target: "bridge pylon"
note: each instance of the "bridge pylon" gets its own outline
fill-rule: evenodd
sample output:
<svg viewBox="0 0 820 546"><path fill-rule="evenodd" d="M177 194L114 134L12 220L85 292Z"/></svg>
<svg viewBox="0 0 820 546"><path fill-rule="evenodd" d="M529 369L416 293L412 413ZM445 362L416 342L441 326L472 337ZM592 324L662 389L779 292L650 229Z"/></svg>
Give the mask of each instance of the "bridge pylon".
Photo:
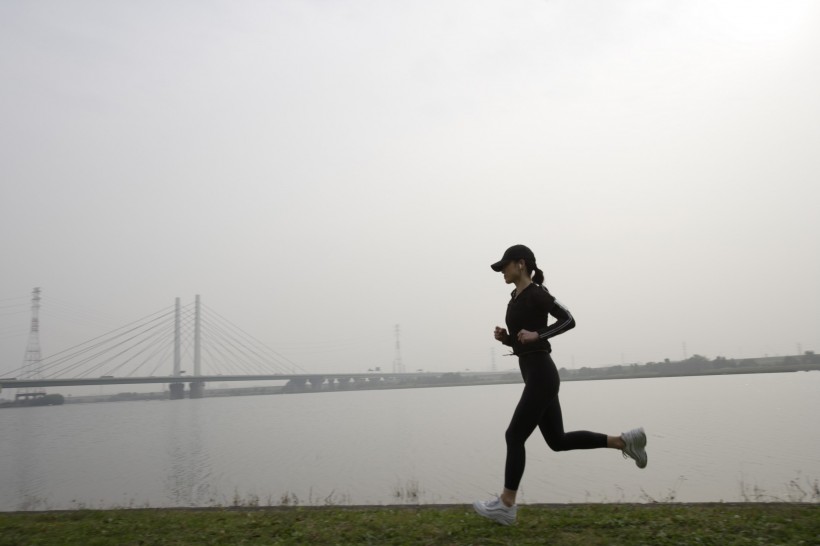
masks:
<svg viewBox="0 0 820 546"><path fill-rule="evenodd" d="M186 397L185 388L185 383L181 380L185 377L182 369L181 330L181 306L180 299L178 296L175 300L174 339L174 357L172 377L177 379L169 384L169 399L182 399ZM201 376L201 304L200 295L195 295L195 302L193 373L194 377ZM204 398L205 382L192 380L189 384L189 398Z"/></svg>

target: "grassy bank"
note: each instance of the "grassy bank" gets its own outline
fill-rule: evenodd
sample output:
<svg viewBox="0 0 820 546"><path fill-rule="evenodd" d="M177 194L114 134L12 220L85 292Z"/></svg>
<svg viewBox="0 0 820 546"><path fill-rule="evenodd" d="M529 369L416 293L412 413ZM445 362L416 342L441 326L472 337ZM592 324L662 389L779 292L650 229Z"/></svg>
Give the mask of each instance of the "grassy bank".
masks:
<svg viewBox="0 0 820 546"><path fill-rule="evenodd" d="M79 510L66 512L0 513L0 545L201 545L358 544L388 545L397 544L445 545L494 544L645 545L700 544L727 545L820 544L820 505L816 504L653 504L531 505L520 508L517 526L503 527L480 518L467 506L274 508L202 509Z"/></svg>

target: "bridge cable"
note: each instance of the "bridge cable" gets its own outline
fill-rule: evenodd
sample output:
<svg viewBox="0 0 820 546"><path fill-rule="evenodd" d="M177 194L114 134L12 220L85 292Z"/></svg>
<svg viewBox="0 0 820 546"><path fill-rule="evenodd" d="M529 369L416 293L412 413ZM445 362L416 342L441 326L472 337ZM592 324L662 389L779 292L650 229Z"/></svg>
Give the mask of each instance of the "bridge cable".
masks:
<svg viewBox="0 0 820 546"><path fill-rule="evenodd" d="M157 370L166 360L170 358L170 354L174 346L174 341L172 336L167 343L165 351L158 360L157 364L148 375L149 377L153 377Z"/></svg>
<svg viewBox="0 0 820 546"><path fill-rule="evenodd" d="M134 377L139 370L149 362L156 360L156 358L161 352L165 350L168 345L173 343L173 338L166 333L163 337L153 344L153 351L145 357L141 363L127 373L126 377ZM162 360L158 364L162 364Z"/></svg>
<svg viewBox="0 0 820 546"><path fill-rule="evenodd" d="M203 305L207 310L209 315L212 314L219 320L227 324L227 326L239 331L252 341L256 343L264 349L277 356L275 358L271 358L271 360L283 360L292 366L291 370L286 370L291 372L294 370L304 373L306 371L294 362L270 347L227 319L211 308Z"/></svg>
<svg viewBox="0 0 820 546"><path fill-rule="evenodd" d="M39 372L41 373L54 367L77 355L92 349L93 348L86 348L67 355L64 354L73 351L90 343L101 339L123 329L131 326L154 316L160 313L167 313L168 307L131 322L123 326L86 341L63 350L48 356L40 361L41 365ZM25 364L12 370L11 376L21 372L25 371ZM48 361L61 355L65 355L58 359L49 363ZM108 342L104 340L102 343Z"/></svg>
<svg viewBox="0 0 820 546"><path fill-rule="evenodd" d="M241 345L223 331L214 325L207 323L206 330L209 334L208 338L209 340L213 339L219 343L235 357L239 357L238 360L248 365L249 363L249 358L248 354L242 352L237 345ZM252 366L249 368L246 365L245 369L252 369L255 373L259 370L256 366ZM240 354L236 354L238 350Z"/></svg>
<svg viewBox="0 0 820 546"><path fill-rule="evenodd" d="M208 326L209 333L212 329L216 334L222 334L214 336L224 345L228 345L238 351L244 358L247 365L246 369L250 369L255 374L269 374L273 373L278 374L282 373L283 367L274 361L273 370L271 368L270 358L260 354L253 348L248 346L240 340L238 340L229 332L227 332L216 323L212 324L209 321ZM232 350L232 354L236 354Z"/></svg>
<svg viewBox="0 0 820 546"><path fill-rule="evenodd" d="M224 350L230 352L221 342L216 343L210 343L202 348L212 359L217 360L213 353L215 351L225 369L218 367L214 361L214 369L219 372L230 372L230 375L242 375L247 374L247 371L241 367L237 368L236 358L225 354Z"/></svg>
<svg viewBox="0 0 820 546"><path fill-rule="evenodd" d="M55 365L59 363L63 367L53 370L48 377L57 377L82 367L92 362L97 358L136 338L143 335L152 330L166 326L166 323L159 323L145 331L138 332L118 343L113 343L118 339L129 333L133 333L133 330L103 341L63 358L58 362L52 363ZM88 375L91 371L97 370L106 363L104 362L92 366L90 370L83 371L80 376ZM80 359L72 362L71 359ZM141 326L143 329L146 325Z"/></svg>
<svg viewBox="0 0 820 546"><path fill-rule="evenodd" d="M240 372L247 374L251 371L256 372L254 368L248 368L247 363L245 360L245 355L236 352L235 347L231 343L226 341L223 337L215 335L214 336L208 335L209 345L212 345L220 354L225 360L225 366L230 365L232 370L233 369L239 368ZM210 333L210 326L206 327L206 331ZM226 358L225 352L229 354L231 358Z"/></svg>
<svg viewBox="0 0 820 546"><path fill-rule="evenodd" d="M92 361L95 358L109 351L113 350L134 339L144 334L146 332L139 332L131 336L110 347L104 349L68 366L56 373L52 373L49 377L54 377L60 374L64 374ZM166 317L160 317L145 324L140 325L125 332L123 332L112 338L106 340L70 356L75 356L95 350L108 344L126 335L130 334L139 328L145 327L158 320ZM79 375L79 377L85 377L92 371L99 369L104 363L95 366L91 369ZM159 327L166 326L166 323L161 322L150 327L147 332Z"/></svg>
<svg viewBox="0 0 820 546"><path fill-rule="evenodd" d="M106 375L113 375L118 370L129 363L134 359L138 357L146 351L154 347L154 342L158 336L162 338L166 337L168 332L158 331L154 332L139 342L115 355L114 355L102 364L107 364L116 358L136 348L140 345L144 345L144 347L134 354L130 356L115 367L107 371Z"/></svg>
<svg viewBox="0 0 820 546"><path fill-rule="evenodd" d="M283 360L298 370L304 372L298 365L263 342L259 340L214 310L207 306L206 307L209 314L213 314L217 319L228 327L237 330L246 336L250 340L276 356L276 357L271 360Z"/></svg>

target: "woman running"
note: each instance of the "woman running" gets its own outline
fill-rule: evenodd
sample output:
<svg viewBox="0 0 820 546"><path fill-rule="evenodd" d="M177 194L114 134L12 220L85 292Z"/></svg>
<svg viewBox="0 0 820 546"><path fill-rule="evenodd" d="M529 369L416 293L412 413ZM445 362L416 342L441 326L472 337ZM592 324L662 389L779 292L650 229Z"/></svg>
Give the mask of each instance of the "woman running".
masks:
<svg viewBox="0 0 820 546"><path fill-rule="evenodd" d="M640 469L647 466L646 435L642 428L633 429L618 436L608 436L601 433L585 431L564 432L561 409L558 396L560 380L556 367L550 356L551 348L548 339L569 330L576 325L571 313L555 299L543 285L544 279L543 272L537 267L534 253L525 245L515 245L506 250L501 260L491 265L493 271L502 272L506 283L515 285L506 313L506 329L496 326L494 335L495 339L512 348L512 352L519 357L519 365L525 384L522 395L505 434L507 449L503 492L500 496L488 501L474 503L474 509L478 514L504 525L515 523L517 513L516 496L525 466L525 442L537 426L550 448L555 451L565 451L581 449L610 448L622 450L624 457L633 458ZM552 315L557 321L548 325L548 315Z"/></svg>

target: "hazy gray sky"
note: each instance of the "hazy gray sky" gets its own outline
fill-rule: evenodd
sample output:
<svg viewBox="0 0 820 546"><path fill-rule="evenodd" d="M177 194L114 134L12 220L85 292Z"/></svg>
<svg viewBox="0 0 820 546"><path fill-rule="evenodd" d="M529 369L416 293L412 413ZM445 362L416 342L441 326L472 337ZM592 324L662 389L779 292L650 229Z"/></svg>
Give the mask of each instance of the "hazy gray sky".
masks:
<svg viewBox="0 0 820 546"><path fill-rule="evenodd" d="M685 341L689 355L745 357L820 349L820 152L820 3L807 1L675 1L197 2L36 2L9 0L0 3L0 257L0 308L0 325L0 373L22 364L28 324L27 296L35 285L43 288L41 341L44 357L174 303L202 294L203 302L309 371L357 371L392 366L395 324L401 324L403 359L409 370L489 369L492 346L499 368L516 365L492 339L493 327L502 324L510 287L489 266L510 244L527 243L535 252L550 289L575 315L579 327L553 342L559 368L681 358Z"/></svg>

